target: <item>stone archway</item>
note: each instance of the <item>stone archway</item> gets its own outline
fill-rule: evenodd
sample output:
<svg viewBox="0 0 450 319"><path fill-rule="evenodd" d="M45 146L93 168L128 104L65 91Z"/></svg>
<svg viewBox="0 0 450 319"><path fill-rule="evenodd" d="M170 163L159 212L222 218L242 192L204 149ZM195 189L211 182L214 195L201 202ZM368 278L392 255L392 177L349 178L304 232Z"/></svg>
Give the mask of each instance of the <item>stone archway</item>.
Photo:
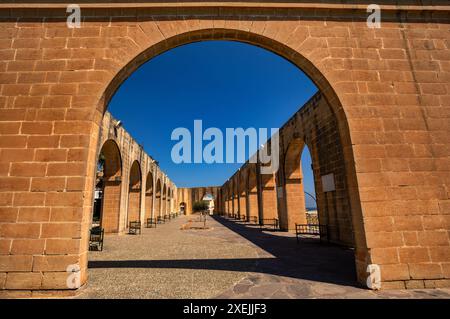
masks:
<svg viewBox="0 0 450 319"><path fill-rule="evenodd" d="M280 226L285 229L291 229L295 228L295 224L306 224L306 211L302 212L305 206L305 201L302 169L300 159L304 146L304 142L300 139L297 138L290 142L285 157L284 166L285 188L286 216L280 219Z"/></svg>
<svg viewBox="0 0 450 319"><path fill-rule="evenodd" d="M130 222L135 221L141 221L140 215L141 207L141 197L142 177L141 170L139 162L136 159L131 166L129 180L128 208L127 213L127 228Z"/></svg>
<svg viewBox="0 0 450 319"><path fill-rule="evenodd" d="M154 190L153 185L153 176L152 172L148 172L146 180L145 197L145 208L144 221L145 221L149 218L153 218L153 194Z"/></svg>
<svg viewBox="0 0 450 319"><path fill-rule="evenodd" d="M7 129L15 143L14 148L2 147L1 155L2 189L12 221L21 207L13 202L13 196L36 198L45 203L47 209L60 211L64 217L57 222L35 223L8 222L12 230L4 236L12 242L24 235L16 233L16 228L29 228L38 240L60 239L60 222L69 230L61 237L79 249L48 256L44 250L38 255L44 259L57 260L61 267L43 268L47 277L35 285L21 286L21 289L66 289L66 257L70 253L71 263L80 264L81 285L87 281L87 241L89 229L87 214L91 214L100 122L110 98L123 81L144 62L161 53L182 44L206 40L236 40L263 47L284 57L306 72L322 93L335 116L344 160L344 170L349 192L350 217L355 241L358 276L360 282L365 283L367 264L378 264L381 268L383 287L406 287L410 280L448 285L448 215L448 155L449 134L446 115L448 101L447 78L438 74L446 71L445 62L448 55L444 40L448 33L448 7L384 6L384 20L391 22L385 30L367 30L365 10L352 4L340 4L339 10L329 4L295 4L268 8L266 4L256 3L244 9L225 3L209 8L165 6L163 12L138 8L91 8L86 11L90 18L83 22L94 36L90 37L69 32L59 25L67 19L64 11L48 5L45 10L36 3L23 8L2 7L2 14L17 23L6 25L13 30L3 33L1 38L14 50L5 52L6 75L1 86L2 120L13 122ZM18 16L33 19L31 39L20 39L17 30L27 24L27 19L19 21ZM419 246L407 246L403 239L409 231L421 232ZM20 271L13 266L2 272L3 277L14 278ZM21 250L23 263L31 265L35 256ZM49 179L60 176L63 168L66 181L56 186ZM41 52L40 42L56 47L52 52ZM91 69L77 70L82 55ZM431 239L434 233L447 236L437 245ZM23 271L31 278L40 277L30 266ZM7 265L14 265L15 256L9 255L5 258ZM108 25L97 24L105 17L111 19ZM409 200L400 197L409 189ZM46 12L52 13L52 20L45 19ZM128 19L117 19L119 14L126 14ZM420 47L416 42L434 44ZM15 49L22 49L21 55L13 53ZM27 138L38 133L40 139ZM420 194L431 194L428 199ZM19 84L18 78L27 80ZM34 158L30 164L24 160Z"/></svg>
<svg viewBox="0 0 450 319"><path fill-rule="evenodd" d="M167 189L166 206L166 213L168 216L171 212L171 189L169 185Z"/></svg>
<svg viewBox="0 0 450 319"><path fill-rule="evenodd" d="M166 184L164 184L162 189L161 202L161 216L165 216L167 212L167 192Z"/></svg>
<svg viewBox="0 0 450 319"><path fill-rule="evenodd" d="M237 29L206 29L178 33L157 43L138 54L119 72L109 84L102 97L99 108L105 110L109 100L123 80L141 65L153 57L174 47L198 41L217 40L231 40L243 42L259 46L280 55L296 65L307 74L320 90L336 118L336 128L342 141L346 166L346 177L351 185L356 185L356 174L353 157L353 153L345 150L351 149L350 136L347 119L339 98L327 79L312 62L303 55L289 46L263 35ZM262 188L261 193L262 204L258 210L259 218L279 218L276 188L276 176L263 176L259 182ZM358 234L359 244L356 248L362 250L355 255L360 258L357 262L358 274L365 278L366 265L368 261L366 248L364 227L361 222L362 218L357 216L361 211L358 192L354 192L352 201L356 206L352 207L354 218L351 222L357 222L354 231ZM237 215L239 208L239 198L237 181L231 178L230 182L229 209L232 214ZM161 206L166 204L163 189L161 200ZM161 212L165 212L165 207L161 208Z"/></svg>
<svg viewBox="0 0 450 319"><path fill-rule="evenodd" d="M181 202L179 205L179 210L182 215L185 215L186 213L186 204L185 202Z"/></svg>
<svg viewBox="0 0 450 319"><path fill-rule="evenodd" d="M114 140L107 140L103 145L100 152L99 157L101 157L103 161L103 166L101 180L102 187L101 188L102 193L101 208L100 224L106 233L115 233L119 232L120 204L122 173L122 162L119 148Z"/></svg>
<svg viewBox="0 0 450 319"><path fill-rule="evenodd" d="M155 215L154 217L156 218L160 216L161 216L161 210L162 196L162 192L161 183L160 179L157 179L155 191L155 196L154 209Z"/></svg>

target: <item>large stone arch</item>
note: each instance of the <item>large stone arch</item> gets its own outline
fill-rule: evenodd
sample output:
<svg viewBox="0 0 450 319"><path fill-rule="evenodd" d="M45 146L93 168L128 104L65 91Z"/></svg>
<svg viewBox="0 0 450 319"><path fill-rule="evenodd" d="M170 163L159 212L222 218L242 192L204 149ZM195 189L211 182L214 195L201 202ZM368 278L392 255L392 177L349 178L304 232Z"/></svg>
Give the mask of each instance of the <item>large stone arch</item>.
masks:
<svg viewBox="0 0 450 319"><path fill-rule="evenodd" d="M322 72L311 60L291 47L267 36L243 30L222 28L218 29L206 28L199 30L181 32L165 39L144 50L137 55L117 73L104 92L99 105L99 110L105 110L111 97L122 82L126 78L144 63L155 56L178 46L194 42L212 40L230 40L248 43L262 47L287 59L305 72L316 85L325 98L337 120L336 122L339 135L342 141L347 141L343 146L342 154L344 154L347 166L346 175L350 185L356 185L356 173L354 165L353 152L351 152L350 134L345 113L337 93L325 76L326 72ZM259 212L259 218L279 218L276 193L277 184L275 175L261 175L261 202ZM240 213L240 204L239 181L234 175L230 182L230 212L235 215ZM354 192L352 202L356 204L352 209L356 217L361 212L358 192ZM161 213L166 214L167 205L166 194L163 187L161 199ZM366 246L362 222L355 229L360 235L362 247ZM363 253L357 256L365 256Z"/></svg>
<svg viewBox="0 0 450 319"><path fill-rule="evenodd" d="M99 158L101 157L104 163L103 166L103 170L101 178L102 190L101 213L100 225L106 233L115 233L119 232L120 207L122 172L122 161L119 147L115 141L110 139L105 141L99 153Z"/></svg>
<svg viewBox="0 0 450 319"><path fill-rule="evenodd" d="M109 100L123 81L145 62L162 53L178 46L195 42L213 40L229 40L247 43L262 47L287 59L307 74L324 96L337 120L337 127L343 146L343 153L345 158L347 177L349 185L356 185L356 173L355 169L349 129L344 109L341 103L342 98L339 98L339 91L332 87L328 78L337 79L332 75L327 76L326 69L320 69L323 65L313 63L314 58L308 54L304 54L293 48L293 43L284 43L270 37L247 30L228 28L203 28L184 32L182 27L179 32L157 42L133 56L129 62L121 68L108 85L103 94L98 106L98 110L106 110ZM264 176L261 181L262 185L267 185L266 192L262 189L261 195L263 208L266 205L266 212L263 218L278 218L276 192L276 181L275 177ZM239 210L239 195L237 183L234 177L230 182L232 188L230 199L230 210L232 214L237 214ZM352 200L356 206L352 208L355 215L361 214L359 195L356 191ZM365 241L362 222L354 229L359 235L363 246ZM265 204L264 199L269 203L270 208ZM161 211L166 211L164 206ZM166 200L162 200L166 205Z"/></svg>
<svg viewBox="0 0 450 319"><path fill-rule="evenodd" d="M337 120L349 194L359 282L365 283L367 264L378 264L381 268L383 288L406 287L410 280L448 285L449 272L448 257L448 186L450 176L448 172L449 142L447 77L437 74L448 71L445 62L448 55L445 40L448 35L448 7L383 5L383 21L388 22L386 29L367 29L365 8L351 4L340 4L338 9L330 4L293 4L268 6L263 3L250 4L244 9L225 3L207 9L179 4L159 10L135 8L93 8L85 11L90 18L84 22L96 35L91 38L59 31L66 18L65 11L48 5L44 11L35 3L22 8L3 6L2 15L17 22L6 26L16 29L28 24L26 18L33 19L34 39L15 41L17 29L1 34L2 40L21 49L27 49L43 40L59 47L53 54L38 54L38 58L30 54L7 54L4 58L8 67L1 92L2 120L14 122L9 129L13 140L24 149L2 148L1 180L2 190L13 220L22 208L13 203L13 196L31 196L30 191L51 210L56 209L70 216L57 223L10 223L1 231L16 227L24 227L33 231L37 240L54 241L62 222L69 231L61 238L73 244L49 257L49 249L38 254L43 258L61 261L59 267L43 267L38 274L29 266L25 271L31 276L47 275L40 282L9 289L65 289L67 254L71 258L70 263L79 263L82 285L87 279L88 217L92 210L99 127L109 99L123 80L145 61L178 45L203 40L235 40L261 46L286 58L308 74L323 94ZM70 60L82 54L89 57L90 70L75 70L76 61ZM420 233L417 246L409 246L404 237L411 231ZM38 70L52 72L54 84L51 90ZM48 179L60 175L63 168L66 181L57 185L50 185ZM4 235L13 247L16 239L21 238L14 230ZM19 271L13 268L1 273L13 282ZM27 264L32 265L34 256L22 250L21 257ZM29 141L22 134L34 134L38 131L42 138ZM108 25L101 26L94 20L112 16ZM11 265L16 256L8 255L6 262ZM102 28L116 28L114 32L100 32ZM33 78L18 85L17 78ZM428 42L433 45L420 47L416 42ZM128 19L114 19L124 12ZM117 37L117 28L127 36ZM49 11L53 18L46 20L44 16ZM432 240L434 235L439 236L438 244ZM420 34L425 41L414 41ZM33 156L33 163L22 163ZM54 39L45 38L48 34L55 35ZM66 47L58 46L61 38ZM22 66L14 71L13 64ZM53 108L51 112L41 110Z"/></svg>

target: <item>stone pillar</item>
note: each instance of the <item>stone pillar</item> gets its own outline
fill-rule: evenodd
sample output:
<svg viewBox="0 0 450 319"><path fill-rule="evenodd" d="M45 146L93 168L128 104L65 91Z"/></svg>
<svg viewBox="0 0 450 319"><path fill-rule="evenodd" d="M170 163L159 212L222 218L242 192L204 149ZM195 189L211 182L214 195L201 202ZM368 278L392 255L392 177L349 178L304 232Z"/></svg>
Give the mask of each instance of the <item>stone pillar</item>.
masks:
<svg viewBox="0 0 450 319"><path fill-rule="evenodd" d="M285 218L282 219L288 222L282 224L284 225L280 225L282 229L289 230L295 230L295 224L307 224L306 217L305 197L303 185L303 180L300 176L299 178L287 178L285 182L284 191L285 196L286 200L286 205Z"/></svg>
<svg viewBox="0 0 450 319"><path fill-rule="evenodd" d="M264 185L263 183L262 188L262 203L263 211L262 215L264 219L268 219L277 218L278 220L277 203L276 192L274 182L272 183ZM271 179L273 179L273 176L271 176Z"/></svg>
<svg viewBox="0 0 450 319"><path fill-rule="evenodd" d="M139 221L140 219L141 196L141 189L139 188L130 188L129 192L128 201L128 210L127 227L129 226L129 222L132 221Z"/></svg>
<svg viewBox="0 0 450 319"><path fill-rule="evenodd" d="M104 183L102 205L101 224L104 229L105 233L115 233L119 232L120 201L121 189L121 181L105 181Z"/></svg>

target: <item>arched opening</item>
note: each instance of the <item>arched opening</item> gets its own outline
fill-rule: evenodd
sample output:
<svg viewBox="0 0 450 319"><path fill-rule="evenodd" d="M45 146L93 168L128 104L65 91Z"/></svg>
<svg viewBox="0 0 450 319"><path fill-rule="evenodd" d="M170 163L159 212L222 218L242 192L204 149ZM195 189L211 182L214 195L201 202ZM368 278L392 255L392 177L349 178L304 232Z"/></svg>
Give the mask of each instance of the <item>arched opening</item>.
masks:
<svg viewBox="0 0 450 319"><path fill-rule="evenodd" d="M185 215L186 215L186 204L185 202L181 202L179 206L180 214Z"/></svg>
<svg viewBox="0 0 450 319"><path fill-rule="evenodd" d="M172 212L172 191L169 187L168 189L167 204L166 214L171 214Z"/></svg>
<svg viewBox="0 0 450 319"><path fill-rule="evenodd" d="M121 82L125 78L140 65L152 57L168 49L191 42L195 39L199 41L215 39L216 38L246 42L266 48L285 57L308 73L320 89L333 111L336 118L336 130L340 136L344 147L351 148L345 116L339 101L330 85L320 72L300 54L276 42L261 36L235 30L231 33L215 30L210 32L204 30L200 32L191 32L166 39L163 43L158 43L135 58L127 68L122 69L105 93L104 102L108 102L112 94ZM275 175L263 175L257 177L256 173L249 172L247 192L249 200L245 207L249 215L255 214L260 214L259 218L278 218L277 192ZM228 202L226 206L231 214L237 214L241 212L239 198L241 193L236 180L232 179L229 184ZM364 236L360 214L360 207L355 207L354 212L359 216L353 216L352 221L358 225L360 233L361 253L357 255L361 261L361 265L365 265ZM349 169L345 170L347 178L355 185L355 178L352 155L348 150L344 152L341 148L341 155L347 157L345 162ZM157 211L165 214L167 205L166 198L167 194L166 185L159 185L160 206ZM261 202L258 206L258 186L262 186L260 196ZM348 201L358 203L358 194L354 194L356 201ZM257 205L252 205L252 194Z"/></svg>
<svg viewBox="0 0 450 319"><path fill-rule="evenodd" d="M295 224L307 224L305 205L305 198L303 182L302 166L300 162L301 155L304 147L304 142L298 138L290 142L285 157L284 169L285 177L285 187L286 209L287 219L282 217L281 224L282 228L290 230L295 229Z"/></svg>
<svg viewBox="0 0 450 319"><path fill-rule="evenodd" d="M155 193L154 212L154 216L155 218L159 216L161 216L161 203L162 199L161 192L161 183L159 178L158 177L156 184Z"/></svg>
<svg viewBox="0 0 450 319"><path fill-rule="evenodd" d="M146 220L153 217L153 176L151 172L150 171L147 175L146 181L145 198L145 220Z"/></svg>
<svg viewBox="0 0 450 319"><path fill-rule="evenodd" d="M162 191L161 204L161 216L166 216L167 212L166 210L167 208L167 189L165 184L164 183Z"/></svg>
<svg viewBox="0 0 450 319"><path fill-rule="evenodd" d="M315 225L320 224L316 195L316 189L315 191L316 184L313 170L313 166L311 154L309 148L305 143L301 156L301 169L303 177L303 189L304 193L305 205L306 218L307 224Z"/></svg>
<svg viewBox="0 0 450 319"><path fill-rule="evenodd" d="M106 233L117 233L119 229L121 185L122 173L122 165L120 151L115 141L111 140L107 140L103 145L100 151L97 168L95 193L94 200L94 209L92 226L101 226Z"/></svg>
<svg viewBox="0 0 450 319"><path fill-rule="evenodd" d="M209 214L212 215L213 215L214 210L215 206L215 202L216 198L210 193L207 193L201 197L201 200L206 202L208 207Z"/></svg>
<svg viewBox="0 0 450 319"><path fill-rule="evenodd" d="M141 183L142 185L141 176L141 170L139 162L135 160L131 165L129 181L128 207L127 212L127 227L130 222L141 221L140 215L141 205Z"/></svg>

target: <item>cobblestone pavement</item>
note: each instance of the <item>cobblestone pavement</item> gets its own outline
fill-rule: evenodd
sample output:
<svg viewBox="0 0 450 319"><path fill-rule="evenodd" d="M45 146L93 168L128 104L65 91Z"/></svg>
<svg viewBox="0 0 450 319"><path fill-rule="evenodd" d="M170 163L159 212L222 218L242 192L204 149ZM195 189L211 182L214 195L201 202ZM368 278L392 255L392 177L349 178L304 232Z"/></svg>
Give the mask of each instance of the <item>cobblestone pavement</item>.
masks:
<svg viewBox="0 0 450 319"><path fill-rule="evenodd" d="M142 235L106 235L104 252L89 252L89 282L78 298L334 298L450 298L450 289L441 289L374 292L358 287L355 281L353 255L351 250L306 241L298 245L293 235L285 232L261 231L254 226L237 223L218 217L208 217L207 225L208 229L181 230L180 227L190 219L194 221L193 226L202 226L195 216L183 216L152 229L143 229Z"/></svg>

